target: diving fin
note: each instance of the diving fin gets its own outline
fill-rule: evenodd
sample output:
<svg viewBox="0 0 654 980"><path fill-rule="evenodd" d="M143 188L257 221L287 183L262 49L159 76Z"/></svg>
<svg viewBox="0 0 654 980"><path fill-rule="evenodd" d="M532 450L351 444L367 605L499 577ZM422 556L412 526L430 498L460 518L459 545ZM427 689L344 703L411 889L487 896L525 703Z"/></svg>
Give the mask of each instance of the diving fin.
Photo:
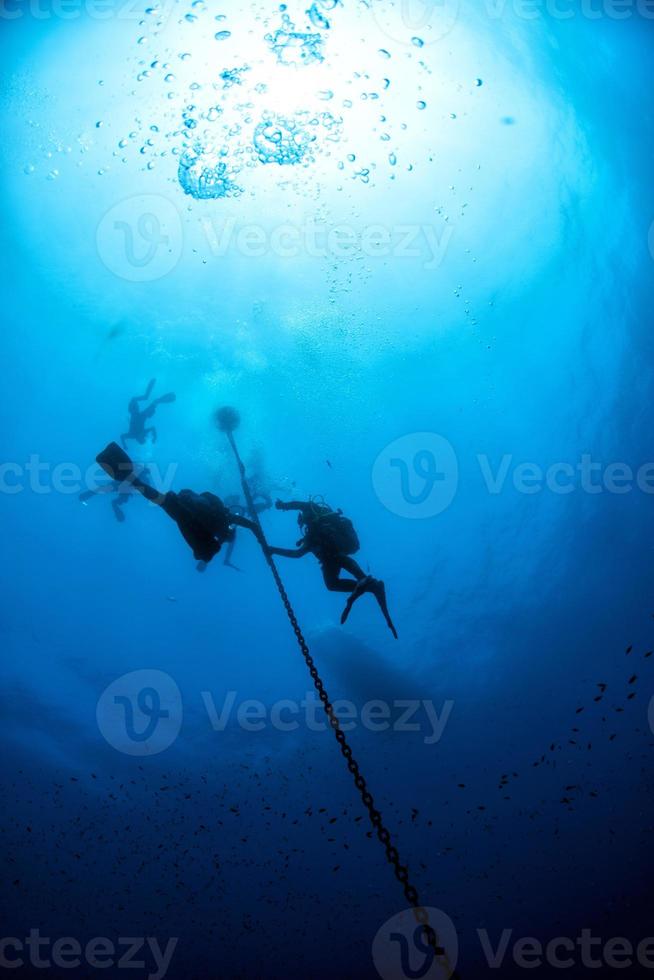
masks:
<svg viewBox="0 0 654 980"><path fill-rule="evenodd" d="M368 575L359 581L349 596L341 617L341 625L345 624L356 600L360 598L366 591L371 591L373 580L372 576Z"/></svg>
<svg viewBox="0 0 654 980"><path fill-rule="evenodd" d="M377 600L383 615L390 630L396 640L398 639L398 635L396 629L390 616L386 598L386 592L384 583L380 580L374 580L374 584L370 590Z"/></svg>
<svg viewBox="0 0 654 980"><path fill-rule="evenodd" d="M124 482L131 479L135 476L134 466L131 459L123 449L116 443L112 442L96 457L96 461L110 478L119 482Z"/></svg>
<svg viewBox="0 0 654 980"><path fill-rule="evenodd" d="M149 382L145 392L144 399L149 399L152 392L156 383L156 379L152 378Z"/></svg>
<svg viewBox="0 0 654 980"><path fill-rule="evenodd" d="M380 580L375 579L371 576L367 576L359 582L349 597L341 617L341 624L345 624L348 618L352 608L357 599L367 592L371 592L377 601L388 626L395 639L398 639L398 635L389 613L384 583Z"/></svg>
<svg viewBox="0 0 654 980"><path fill-rule="evenodd" d="M160 397L156 401L161 404L168 403L174 403L176 400L176 395L174 392L170 392Z"/></svg>

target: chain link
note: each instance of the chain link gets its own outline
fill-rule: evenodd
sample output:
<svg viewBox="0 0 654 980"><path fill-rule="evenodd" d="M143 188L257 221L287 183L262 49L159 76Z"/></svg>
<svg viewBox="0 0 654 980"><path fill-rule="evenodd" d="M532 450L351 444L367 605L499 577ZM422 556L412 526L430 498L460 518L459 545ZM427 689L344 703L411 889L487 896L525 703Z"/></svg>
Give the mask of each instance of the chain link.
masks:
<svg viewBox="0 0 654 980"><path fill-rule="evenodd" d="M397 849L391 842L391 836L369 790L335 712L296 617L285 587L268 545L259 516L256 511L243 464L232 433L228 431L227 435L238 465L244 494L246 499L250 516L257 528L265 558L272 574L292 628L327 717L348 767L374 830L385 851L386 857L393 869L396 878L402 886L406 900L412 908L416 920L421 927L426 940L436 957L441 957L448 977L454 980L460 980L458 973L452 971L447 952L439 943L436 932L430 924L427 911L420 903L417 889L409 880L408 868L402 863Z"/></svg>

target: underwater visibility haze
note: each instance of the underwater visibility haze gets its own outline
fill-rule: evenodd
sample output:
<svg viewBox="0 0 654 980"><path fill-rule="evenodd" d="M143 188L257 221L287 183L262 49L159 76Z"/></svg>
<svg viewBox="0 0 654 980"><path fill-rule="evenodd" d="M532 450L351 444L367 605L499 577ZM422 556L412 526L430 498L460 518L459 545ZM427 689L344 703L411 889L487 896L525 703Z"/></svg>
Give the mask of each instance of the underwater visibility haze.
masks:
<svg viewBox="0 0 654 980"><path fill-rule="evenodd" d="M272 0L4 0L1 9L3 287L0 496L5 537L1 611L3 732L1 971L17 976L105 976L373 980L584 975L647 976L654 966L651 884L654 720L653 342L654 238L652 62L654 9L647 1L319 0L279 5ZM115 441L135 464L113 484L95 457ZM328 523L351 533L350 519L360 543L324 543ZM319 677L337 717L327 722L314 678ZM272 557L266 548L292 549L305 542L304 558ZM382 580L397 640L382 615Z"/></svg>

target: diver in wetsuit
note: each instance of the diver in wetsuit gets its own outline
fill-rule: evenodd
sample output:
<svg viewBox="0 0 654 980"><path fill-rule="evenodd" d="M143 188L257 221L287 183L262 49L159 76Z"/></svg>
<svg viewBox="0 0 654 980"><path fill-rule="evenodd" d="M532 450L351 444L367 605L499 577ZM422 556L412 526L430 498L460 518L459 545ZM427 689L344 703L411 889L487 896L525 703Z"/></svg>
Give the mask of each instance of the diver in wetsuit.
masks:
<svg viewBox="0 0 654 980"><path fill-rule="evenodd" d="M97 462L112 480L123 484L127 483L148 500L160 506L176 523L182 535L191 548L195 559L205 564L211 561L220 550L223 544L234 539L235 526L247 528L260 538L259 528L247 518L229 510L217 496L209 492L199 493L186 489L177 493L173 492L161 493L142 480L136 471L130 457L113 441L97 457Z"/></svg>
<svg viewBox="0 0 654 980"><path fill-rule="evenodd" d="M311 553L316 557L321 565L325 584L330 591L350 594L341 617L341 623L345 623L355 601L368 591L375 596L393 636L397 639L397 633L389 613L386 601L385 587L382 581L365 574L357 562L351 556L359 550L359 540L351 521L339 511L334 511L323 503L319 503L314 500L284 502L278 499L275 505L277 509L286 511L299 510L298 523L303 533L301 540L297 542L297 549L269 548L270 554L291 558L300 558ZM342 570L350 574L353 578L341 578Z"/></svg>
<svg viewBox="0 0 654 980"><path fill-rule="evenodd" d="M130 418L128 432L121 435L121 441L124 449L128 448L125 441L129 439L137 441L141 445L145 443L148 435L151 434L153 443L157 442L157 432L154 426L146 427L145 423L153 417L159 404L176 402L176 395L171 392L153 400L147 408L140 409L138 403L149 400L157 379L151 379L143 396L134 396L127 405Z"/></svg>
<svg viewBox="0 0 654 980"><path fill-rule="evenodd" d="M258 515L269 509L271 509L273 505L272 499L269 494L261 490L253 491L254 512ZM240 516L244 516L249 513L247 505L240 499L238 495L234 494L225 498L225 504L231 512ZM224 565L239 571L241 570L232 561L233 552L235 547L236 539L234 536L228 543L224 561ZM198 568L199 572L205 569Z"/></svg>
<svg viewBox="0 0 654 980"><path fill-rule="evenodd" d="M79 499L85 507L89 500L96 496L112 494L116 495L115 499L111 501L112 510L117 521L121 523L125 521L125 515L122 508L128 503L133 493L130 482L111 479L108 483L100 485L93 489L86 490L79 494ZM144 467L138 472L138 476L142 479L147 479L149 475L149 470Z"/></svg>

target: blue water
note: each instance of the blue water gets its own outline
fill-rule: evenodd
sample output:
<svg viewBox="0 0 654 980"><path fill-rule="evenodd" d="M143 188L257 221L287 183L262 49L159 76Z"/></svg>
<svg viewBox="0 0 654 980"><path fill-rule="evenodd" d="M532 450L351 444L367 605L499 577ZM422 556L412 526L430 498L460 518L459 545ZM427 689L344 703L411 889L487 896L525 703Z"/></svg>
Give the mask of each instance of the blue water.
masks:
<svg viewBox="0 0 654 980"><path fill-rule="evenodd" d="M328 694L356 719L347 736L424 904L434 909L436 927L456 930L461 977L523 976L514 943L594 934L605 975L612 967L603 943L626 936L635 948L652 933L651 911L653 623L652 566L654 202L651 61L654 24L647 4L402 4L316 1L312 7L204 2L46 5L33 1L2 10L4 327L0 340L4 377L2 630L4 714L2 936L4 957L22 959L15 976L123 976L117 956L105 953L106 966L38 967L24 943L31 931L84 944L98 937L176 939L164 974L173 978L444 977L448 971L415 948L404 966L387 922L407 908L330 731L319 730L310 677L255 539L239 531L232 571L219 555L202 576L172 521L140 497L129 501L119 525L105 496L81 504L78 493L98 479L94 455L127 429L127 402L156 377L155 396L174 390L177 400L156 410L157 442L128 448L168 488L239 494L237 467L212 413L226 403L242 413L236 436L250 475L276 499L321 496L352 518L360 535L362 567L383 578L400 638L395 642L369 595L340 626L343 597L326 591L314 558L278 563ZM272 510L261 515L270 542L292 548L299 535L294 516ZM494 948L512 930L499 972L488 965L480 929ZM417 730L396 731L405 701L414 705ZM147 946L135 976L160 976ZM575 945L569 976L592 970ZM642 976L650 966L634 953L624 975ZM560 975L549 954L534 975Z"/></svg>

